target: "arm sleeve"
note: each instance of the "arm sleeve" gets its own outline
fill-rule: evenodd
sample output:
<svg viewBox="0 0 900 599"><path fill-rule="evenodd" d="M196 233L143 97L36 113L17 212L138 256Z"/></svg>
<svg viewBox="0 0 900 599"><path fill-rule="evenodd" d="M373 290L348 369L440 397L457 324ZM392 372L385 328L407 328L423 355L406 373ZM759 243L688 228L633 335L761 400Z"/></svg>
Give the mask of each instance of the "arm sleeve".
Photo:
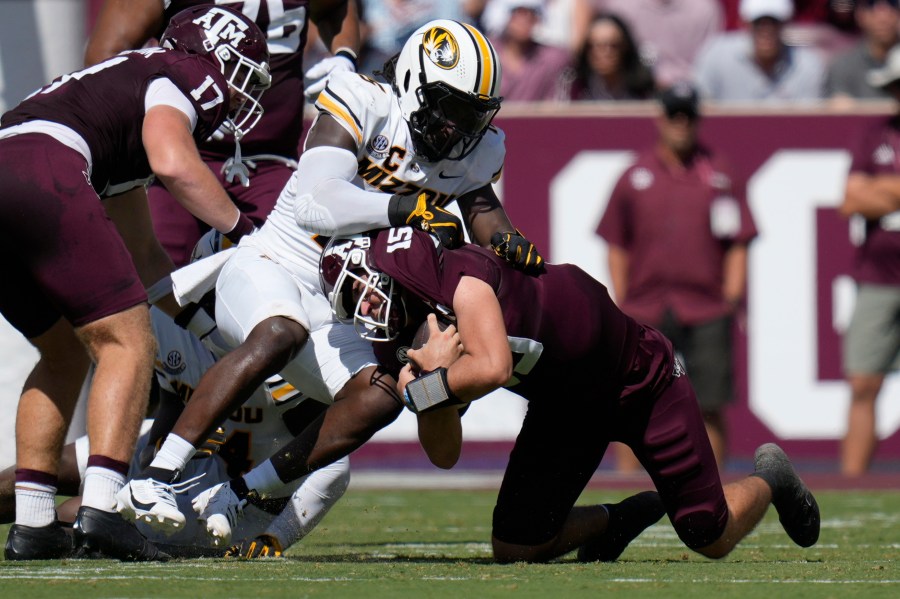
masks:
<svg viewBox="0 0 900 599"><path fill-rule="evenodd" d="M328 236L352 234L378 228L389 227L388 210L389 194L364 190L353 183L357 170L357 159L350 151L329 146L319 146L304 151L300 158L295 179L296 200L294 204L294 217L299 226L315 234Z"/></svg>

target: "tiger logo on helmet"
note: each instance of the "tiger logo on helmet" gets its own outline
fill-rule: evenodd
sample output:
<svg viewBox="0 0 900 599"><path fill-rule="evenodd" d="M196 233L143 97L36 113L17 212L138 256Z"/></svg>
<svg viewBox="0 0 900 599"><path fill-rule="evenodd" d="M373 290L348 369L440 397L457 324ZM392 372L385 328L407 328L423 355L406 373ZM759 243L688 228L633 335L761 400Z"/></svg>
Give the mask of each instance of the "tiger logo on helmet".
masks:
<svg viewBox="0 0 900 599"><path fill-rule="evenodd" d="M450 32L441 27L434 27L424 34L422 45L426 55L433 63L442 68L447 69L452 69L457 65L459 58L459 46L456 40Z"/></svg>

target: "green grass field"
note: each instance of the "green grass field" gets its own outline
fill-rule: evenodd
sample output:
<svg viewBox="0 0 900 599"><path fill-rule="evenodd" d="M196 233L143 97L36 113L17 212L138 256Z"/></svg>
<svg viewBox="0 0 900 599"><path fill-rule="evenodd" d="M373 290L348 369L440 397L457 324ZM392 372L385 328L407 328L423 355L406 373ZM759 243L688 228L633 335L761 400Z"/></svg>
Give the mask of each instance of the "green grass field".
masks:
<svg viewBox="0 0 900 599"><path fill-rule="evenodd" d="M581 564L574 561L574 553L548 565L498 565L490 563L490 522L494 491L401 490L394 491L351 488L320 526L281 560L243 561L202 559L156 564L126 564L108 560L35 563L0 562L0 597L11 599L38 597L166 597L195 599L213 597L351 597L361 599L408 597L438 598L531 597L661 597L676 599L701 596L764 598L841 597L900 598L900 491L834 491L817 493L823 517L821 541L811 549L801 549L790 543L771 508L761 525L727 558L716 563L691 552L680 543L666 518L643 533L614 564ZM626 491L587 491L580 503L616 501L631 493ZM7 527L0 527L0 539L5 539Z"/></svg>

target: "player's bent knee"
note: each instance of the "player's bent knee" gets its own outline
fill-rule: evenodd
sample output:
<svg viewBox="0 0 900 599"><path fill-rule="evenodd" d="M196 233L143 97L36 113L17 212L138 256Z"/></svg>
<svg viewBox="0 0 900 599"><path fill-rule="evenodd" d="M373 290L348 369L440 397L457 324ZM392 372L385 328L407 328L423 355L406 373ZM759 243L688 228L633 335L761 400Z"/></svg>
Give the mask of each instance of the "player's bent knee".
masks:
<svg viewBox="0 0 900 599"><path fill-rule="evenodd" d="M715 558L723 557L730 549L720 554L717 542L723 534L727 520L720 517L712 511L700 509L690 512L680 513L671 521L679 537L687 547L708 557Z"/></svg>
<svg viewBox="0 0 900 599"><path fill-rule="evenodd" d="M255 326L244 343L244 347L255 348L268 355L269 359L273 359L285 364L293 358L309 337L308 332L299 322L283 317L272 317L261 322Z"/></svg>
<svg viewBox="0 0 900 599"><path fill-rule="evenodd" d="M549 561L555 556L549 550L552 545L554 540L538 545L521 545L504 542L493 535L492 540L493 557L495 562L502 563L513 563L517 562L538 563L544 563Z"/></svg>

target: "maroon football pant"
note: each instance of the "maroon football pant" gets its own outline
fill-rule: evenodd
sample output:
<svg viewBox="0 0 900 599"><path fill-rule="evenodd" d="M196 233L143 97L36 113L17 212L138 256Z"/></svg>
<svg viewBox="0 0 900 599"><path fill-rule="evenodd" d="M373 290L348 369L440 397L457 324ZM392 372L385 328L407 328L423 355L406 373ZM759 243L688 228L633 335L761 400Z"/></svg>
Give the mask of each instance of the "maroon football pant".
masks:
<svg viewBox="0 0 900 599"><path fill-rule="evenodd" d="M671 345L658 331L646 328L639 343L638 351L642 366L653 370L635 374L642 383L628 388L627 397L599 397L589 390L590 380L584 380L584 369L566 369L560 377L545 383L540 394L530 393L528 410L507 467L494 511L493 534L503 542L531 546L545 543L558 534L571 509L597 469L610 442L619 441L630 445L654 482L678 535L689 548L705 547L718 539L724 530L728 513L719 473L694 392L686 374L674 375Z"/></svg>
<svg viewBox="0 0 900 599"><path fill-rule="evenodd" d="M46 332L61 316L77 327L119 312L146 301L147 297L127 249L115 226L105 213L101 200L87 179L87 161L76 151L43 134L23 134L0 141L0 272L4 282L0 289L0 312L28 339Z"/></svg>

